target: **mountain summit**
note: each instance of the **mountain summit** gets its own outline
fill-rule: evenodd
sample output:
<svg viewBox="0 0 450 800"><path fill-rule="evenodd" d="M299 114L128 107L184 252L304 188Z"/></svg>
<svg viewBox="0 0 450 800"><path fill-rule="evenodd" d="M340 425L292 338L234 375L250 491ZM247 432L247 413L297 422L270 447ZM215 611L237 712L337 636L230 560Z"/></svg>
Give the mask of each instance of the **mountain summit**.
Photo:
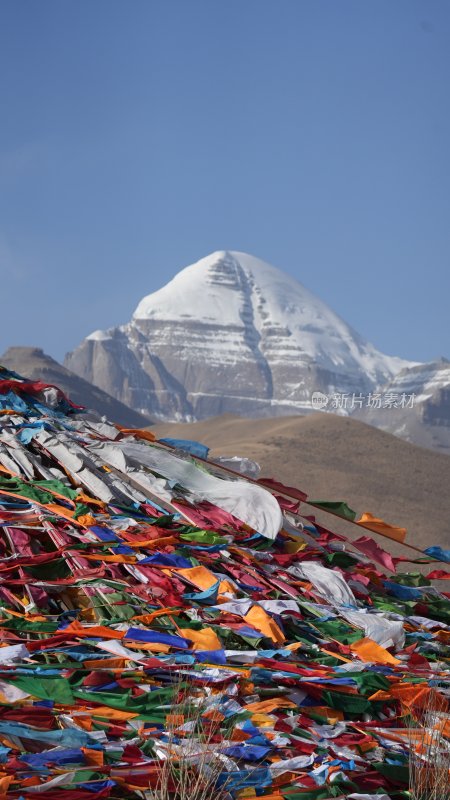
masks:
<svg viewBox="0 0 450 800"><path fill-rule="evenodd" d="M312 393L365 392L389 381L403 368L412 365L401 359L384 355L359 335L322 301L291 276L253 256L237 251L217 251L182 270L163 288L143 298L137 307L129 323L108 330L92 332L65 360L67 367L141 413L164 419L197 419L228 412L249 416L282 415L310 411Z"/></svg>

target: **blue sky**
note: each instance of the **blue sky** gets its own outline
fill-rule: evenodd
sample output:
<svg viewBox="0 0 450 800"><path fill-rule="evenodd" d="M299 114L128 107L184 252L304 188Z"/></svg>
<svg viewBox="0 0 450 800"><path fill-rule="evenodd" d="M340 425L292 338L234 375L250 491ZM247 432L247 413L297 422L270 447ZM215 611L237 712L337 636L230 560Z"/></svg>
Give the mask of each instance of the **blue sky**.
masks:
<svg viewBox="0 0 450 800"><path fill-rule="evenodd" d="M0 351L13 344L38 344L59 360L90 331L127 321L140 298L161 286L182 267L218 248L248 251L293 274L382 351L422 361L450 353L448 312L450 292L450 3L446 0L76 0L2 0L0 7L0 265L1 308Z"/></svg>

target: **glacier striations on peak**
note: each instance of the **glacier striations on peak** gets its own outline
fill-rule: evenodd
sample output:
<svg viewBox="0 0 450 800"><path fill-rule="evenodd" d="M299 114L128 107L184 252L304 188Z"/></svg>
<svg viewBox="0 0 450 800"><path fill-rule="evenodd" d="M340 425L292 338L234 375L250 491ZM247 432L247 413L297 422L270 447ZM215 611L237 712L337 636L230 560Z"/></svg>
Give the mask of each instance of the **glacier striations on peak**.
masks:
<svg viewBox="0 0 450 800"><path fill-rule="evenodd" d="M248 416L261 416L303 413L311 410L311 392L367 392L388 381L403 368L412 366L411 362L383 354L360 336L322 301L291 276L255 257L238 251L218 251L181 270L165 287L141 299L129 323L89 335L66 359L66 366L137 410L161 419L198 419L227 412Z"/></svg>

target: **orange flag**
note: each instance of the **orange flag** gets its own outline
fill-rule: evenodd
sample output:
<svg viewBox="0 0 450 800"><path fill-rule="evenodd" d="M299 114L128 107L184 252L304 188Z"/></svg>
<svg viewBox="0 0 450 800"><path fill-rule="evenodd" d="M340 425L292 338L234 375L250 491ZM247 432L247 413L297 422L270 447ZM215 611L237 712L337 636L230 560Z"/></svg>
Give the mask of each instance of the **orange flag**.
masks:
<svg viewBox="0 0 450 800"><path fill-rule="evenodd" d="M245 705L245 711L255 712L270 713L276 709L287 708L296 708L295 703L284 697L276 697L254 702Z"/></svg>
<svg viewBox="0 0 450 800"><path fill-rule="evenodd" d="M277 644L282 644L285 640L284 634L274 620L266 613L262 607L254 605L243 618L250 625Z"/></svg>
<svg viewBox="0 0 450 800"><path fill-rule="evenodd" d="M211 571L204 566L200 565L192 568L177 568L172 570L175 574L179 574L188 580L192 584L201 590L205 590L217 583L217 578Z"/></svg>
<svg viewBox="0 0 450 800"><path fill-rule="evenodd" d="M72 633L79 637L86 637L90 638L95 637L99 637L103 639L123 639L126 631L118 631L110 627L98 625L84 625L74 619L69 625L62 629L62 632L67 633Z"/></svg>
<svg viewBox="0 0 450 800"><path fill-rule="evenodd" d="M356 523L362 527L383 535L400 542L404 542L407 532L406 528L391 525L385 522L381 519L375 517L368 512L364 512Z"/></svg>
<svg viewBox="0 0 450 800"><path fill-rule="evenodd" d="M127 428L122 426L118 424L114 425L120 432L123 436L127 436L131 435L136 438L149 441L154 443L156 436L151 432L143 429Z"/></svg>
<svg viewBox="0 0 450 800"><path fill-rule="evenodd" d="M372 663L378 663L394 665L400 664L402 662L393 656L384 648L370 638L366 637L353 643L350 647L351 651L355 653L359 657L361 661Z"/></svg>
<svg viewBox="0 0 450 800"><path fill-rule="evenodd" d="M194 645L193 650L210 651L220 650L222 648L222 644L213 629L209 627L207 627L200 630L195 630L188 628L184 629L180 627L179 632L182 636L190 639Z"/></svg>

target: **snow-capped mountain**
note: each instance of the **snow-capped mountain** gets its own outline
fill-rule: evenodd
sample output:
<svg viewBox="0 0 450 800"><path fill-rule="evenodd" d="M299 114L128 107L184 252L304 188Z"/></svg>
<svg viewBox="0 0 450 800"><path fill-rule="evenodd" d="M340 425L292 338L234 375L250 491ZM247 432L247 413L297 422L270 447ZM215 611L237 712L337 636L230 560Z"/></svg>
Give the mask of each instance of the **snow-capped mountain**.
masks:
<svg viewBox="0 0 450 800"><path fill-rule="evenodd" d="M450 454L450 361L444 358L437 361L423 364L401 370L391 381L379 389L377 398L373 398L372 406L354 410L354 416L361 420L416 444Z"/></svg>
<svg viewBox="0 0 450 800"><path fill-rule="evenodd" d="M353 330L323 302L292 277L251 255L232 251L218 251L183 269L163 288L143 298L137 307L129 323L104 331L95 331L66 357L65 366L136 410L160 419L197 419L228 412L246 416L263 416L302 413L311 410L311 393L366 392L388 381L411 362L382 354Z"/></svg>

